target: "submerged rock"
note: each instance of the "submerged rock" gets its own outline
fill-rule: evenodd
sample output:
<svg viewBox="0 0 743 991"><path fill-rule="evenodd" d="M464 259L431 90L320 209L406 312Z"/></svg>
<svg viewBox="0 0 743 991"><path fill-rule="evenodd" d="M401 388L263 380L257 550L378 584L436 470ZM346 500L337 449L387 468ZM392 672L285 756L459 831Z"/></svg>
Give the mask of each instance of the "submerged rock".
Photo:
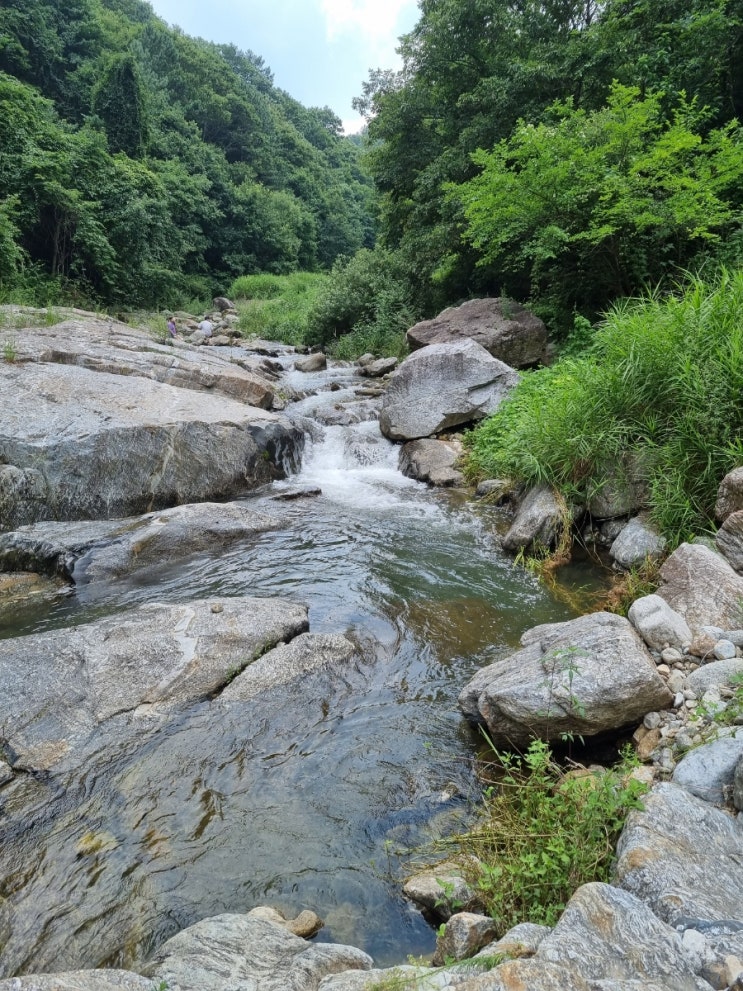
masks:
<svg viewBox="0 0 743 991"><path fill-rule="evenodd" d="M16 768L37 771L49 769L95 733L97 726L118 714L155 706L173 707L206 698L217 691L239 671L280 641L287 641L308 629L307 607L281 599L206 599L179 605L147 605L86 625L0 641L0 722Z"/></svg>
<svg viewBox="0 0 743 991"><path fill-rule="evenodd" d="M149 567L160 566L206 549L216 550L279 526L278 520L240 505L205 502L188 505L116 521L45 522L34 524L0 535L0 569L11 570L27 569L44 573L62 575L80 585L90 582L118 578Z"/></svg>

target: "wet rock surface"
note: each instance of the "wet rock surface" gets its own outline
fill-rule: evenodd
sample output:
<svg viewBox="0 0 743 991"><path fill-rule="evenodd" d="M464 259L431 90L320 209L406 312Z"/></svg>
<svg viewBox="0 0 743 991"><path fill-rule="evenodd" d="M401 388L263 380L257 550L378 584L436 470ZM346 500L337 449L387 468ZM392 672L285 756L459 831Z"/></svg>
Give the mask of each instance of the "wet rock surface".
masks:
<svg viewBox="0 0 743 991"><path fill-rule="evenodd" d="M240 505L204 502L114 521L43 522L0 534L0 568L8 571L21 569L65 576L79 586L89 582L120 578L147 568L159 567L199 551L222 548L279 526L278 520Z"/></svg>

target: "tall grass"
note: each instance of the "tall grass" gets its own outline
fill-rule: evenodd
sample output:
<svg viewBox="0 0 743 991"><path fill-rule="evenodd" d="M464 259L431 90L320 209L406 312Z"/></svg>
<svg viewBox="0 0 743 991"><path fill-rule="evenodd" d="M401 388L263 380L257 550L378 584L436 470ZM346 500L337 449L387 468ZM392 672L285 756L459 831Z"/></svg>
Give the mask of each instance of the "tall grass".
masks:
<svg viewBox="0 0 743 991"><path fill-rule="evenodd" d="M237 278L230 287L229 294L235 301L240 317L239 326L244 335L262 337L298 346L306 343L308 320L308 315L329 276L323 274L299 272L283 276L266 274L248 275Z"/></svg>
<svg viewBox="0 0 743 991"><path fill-rule="evenodd" d="M631 462L649 486L651 516L674 545L711 525L717 488L726 471L743 462L743 271L722 270L713 281L694 278L672 295L625 302L615 306L584 356L564 358L552 367L526 375L507 402L470 437L472 475L506 476L533 484L547 482L562 490L571 499L584 502L623 465Z"/></svg>

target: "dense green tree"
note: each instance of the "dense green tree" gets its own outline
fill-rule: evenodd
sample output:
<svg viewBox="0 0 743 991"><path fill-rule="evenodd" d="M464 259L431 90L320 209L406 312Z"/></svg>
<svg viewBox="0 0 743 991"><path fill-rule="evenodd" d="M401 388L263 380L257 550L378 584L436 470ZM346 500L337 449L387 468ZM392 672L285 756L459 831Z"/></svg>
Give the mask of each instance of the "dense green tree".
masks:
<svg viewBox="0 0 743 991"><path fill-rule="evenodd" d="M1 277L5 288L22 261L34 265L55 282L103 301L163 302L168 292L212 292L246 271L288 272L298 268L330 267L339 253L349 254L374 241L371 180L359 165L359 147L340 135L340 120L326 108L305 108L274 86L270 71L259 56L231 45L215 45L167 27L142 0L7 0L0 9L0 224Z"/></svg>
<svg viewBox="0 0 743 991"><path fill-rule="evenodd" d="M145 152L149 135L149 128L145 94L137 64L131 54L118 54L109 59L101 73L92 95L92 106L95 113L102 119L112 152L124 152L131 157L139 159Z"/></svg>
<svg viewBox="0 0 743 991"><path fill-rule="evenodd" d="M552 107L557 100L589 113L604 108L614 81L658 96L660 116L669 121L681 91L689 104L709 111L698 123L699 134L724 126L743 112L743 2L739 0L475 0L420 0L421 17L414 30L400 40L404 68L398 73L373 70L356 105L369 118L368 165L381 194L381 235L385 243L399 251L419 300L430 311L474 293L499 293L504 287L524 298L541 283L527 268L497 263L477 265L488 249L482 238L461 238L465 225L458 200L446 197L448 183L463 184L475 177L483 161L473 153L497 147L523 125L554 124ZM619 291L620 284L637 292L640 283L618 279L607 292ZM605 305L611 297L596 295L597 305Z"/></svg>
<svg viewBox="0 0 743 991"><path fill-rule="evenodd" d="M743 134L737 124L710 132L704 140L700 133L705 115L683 100L669 119L664 115L662 95L648 94L641 100L640 89L614 85L605 109L588 112L563 102L553 106L554 122L534 125L523 122L492 151L474 155L482 172L453 191L467 218L466 239L478 250L481 265L492 266L495 273L515 273L535 297L548 301L564 316L576 308L593 316L609 299L632 294L640 286L657 284L666 274L688 264L701 245L715 241L739 225L739 190L743 175Z"/></svg>

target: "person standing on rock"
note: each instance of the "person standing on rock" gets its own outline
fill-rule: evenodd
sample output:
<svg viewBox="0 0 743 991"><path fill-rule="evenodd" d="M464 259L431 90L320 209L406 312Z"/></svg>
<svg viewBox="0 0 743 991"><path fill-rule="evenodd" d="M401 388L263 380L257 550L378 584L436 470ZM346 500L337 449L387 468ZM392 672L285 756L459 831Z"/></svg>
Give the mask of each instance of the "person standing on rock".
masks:
<svg viewBox="0 0 743 991"><path fill-rule="evenodd" d="M177 335L177 329L174 317L171 316L167 322L167 327L169 334L171 338L175 338Z"/></svg>

